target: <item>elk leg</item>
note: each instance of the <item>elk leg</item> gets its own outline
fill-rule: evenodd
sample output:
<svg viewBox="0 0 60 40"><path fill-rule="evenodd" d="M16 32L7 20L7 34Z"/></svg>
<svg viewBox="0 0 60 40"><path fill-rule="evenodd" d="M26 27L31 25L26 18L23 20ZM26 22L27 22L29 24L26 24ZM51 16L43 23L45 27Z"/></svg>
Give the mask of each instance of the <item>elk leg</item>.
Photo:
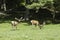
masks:
<svg viewBox="0 0 60 40"><path fill-rule="evenodd" d="M34 25L32 22L32 27Z"/></svg>
<svg viewBox="0 0 60 40"><path fill-rule="evenodd" d="M17 26L15 26L16 28L17 30Z"/></svg>
<svg viewBox="0 0 60 40"><path fill-rule="evenodd" d="M40 25L40 30L43 26L44 25Z"/></svg>

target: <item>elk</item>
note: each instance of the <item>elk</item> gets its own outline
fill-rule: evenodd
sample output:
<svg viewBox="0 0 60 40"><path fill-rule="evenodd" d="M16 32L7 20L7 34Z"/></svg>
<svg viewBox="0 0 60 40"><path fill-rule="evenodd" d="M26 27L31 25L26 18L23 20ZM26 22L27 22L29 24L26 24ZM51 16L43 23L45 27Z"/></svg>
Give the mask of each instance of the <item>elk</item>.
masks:
<svg viewBox="0 0 60 40"><path fill-rule="evenodd" d="M44 23L42 24L40 24L38 20L32 20L30 21L32 25L39 26L40 29L43 27Z"/></svg>
<svg viewBox="0 0 60 40"><path fill-rule="evenodd" d="M16 18L14 18L16 19L12 21L11 20L12 28L16 28L17 30L17 25L20 21L20 19Z"/></svg>
<svg viewBox="0 0 60 40"><path fill-rule="evenodd" d="M29 21L33 24L31 25L37 25L38 26L39 25L39 21L35 20L33 20Z"/></svg>

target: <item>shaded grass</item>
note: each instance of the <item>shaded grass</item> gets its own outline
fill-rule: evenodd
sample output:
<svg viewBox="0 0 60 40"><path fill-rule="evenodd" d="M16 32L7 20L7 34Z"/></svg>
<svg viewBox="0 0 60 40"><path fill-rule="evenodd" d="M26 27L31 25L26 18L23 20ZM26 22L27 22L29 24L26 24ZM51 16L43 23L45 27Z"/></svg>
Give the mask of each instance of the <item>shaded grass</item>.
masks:
<svg viewBox="0 0 60 40"><path fill-rule="evenodd" d="M6 22L7 23L0 23L0 40L60 40L60 24L52 24L46 25L41 29L40 29L37 27L31 26L33 25L29 25L26 23L20 23L17 25L18 29L16 30L12 30L11 24Z"/></svg>

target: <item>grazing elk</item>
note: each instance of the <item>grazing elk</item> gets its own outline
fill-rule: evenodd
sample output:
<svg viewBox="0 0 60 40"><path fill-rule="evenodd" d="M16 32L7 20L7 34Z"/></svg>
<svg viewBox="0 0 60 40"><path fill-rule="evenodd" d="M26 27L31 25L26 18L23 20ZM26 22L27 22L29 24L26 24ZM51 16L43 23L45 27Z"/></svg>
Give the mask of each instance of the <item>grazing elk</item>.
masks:
<svg viewBox="0 0 60 40"><path fill-rule="evenodd" d="M44 25L46 23L40 24L39 21L35 20L32 20L30 21L32 25L39 26L40 30Z"/></svg>
<svg viewBox="0 0 60 40"><path fill-rule="evenodd" d="M20 21L20 19L16 18L14 19L16 20L12 21L11 20L12 28L16 28L17 30L17 25Z"/></svg>

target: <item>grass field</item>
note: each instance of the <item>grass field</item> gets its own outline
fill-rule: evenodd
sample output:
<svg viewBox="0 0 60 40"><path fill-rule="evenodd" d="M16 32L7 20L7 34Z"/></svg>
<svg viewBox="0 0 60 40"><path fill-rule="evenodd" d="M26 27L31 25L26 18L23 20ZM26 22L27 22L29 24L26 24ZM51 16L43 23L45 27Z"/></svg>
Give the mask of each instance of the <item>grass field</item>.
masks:
<svg viewBox="0 0 60 40"><path fill-rule="evenodd" d="M11 24L9 23L0 23L0 40L60 40L60 24L52 24L46 25L41 29L38 28L31 25L29 25L26 23L21 23L17 25L18 29L16 30L12 30Z"/></svg>

